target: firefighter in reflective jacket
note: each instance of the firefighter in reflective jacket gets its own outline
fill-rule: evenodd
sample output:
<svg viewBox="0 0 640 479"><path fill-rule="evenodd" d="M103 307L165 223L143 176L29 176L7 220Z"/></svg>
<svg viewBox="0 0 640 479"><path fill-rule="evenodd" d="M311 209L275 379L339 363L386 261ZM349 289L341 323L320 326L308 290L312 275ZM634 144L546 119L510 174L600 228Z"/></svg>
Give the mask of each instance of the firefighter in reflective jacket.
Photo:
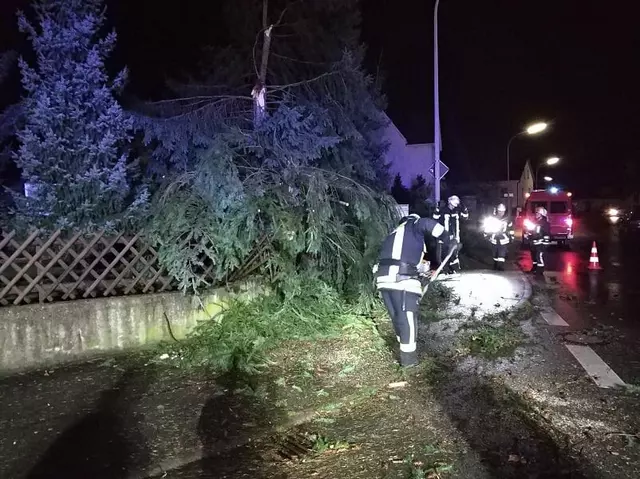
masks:
<svg viewBox="0 0 640 479"><path fill-rule="evenodd" d="M425 240L429 237L444 238L447 246L451 243L444 234L444 227L435 220L413 214L402 219L399 225L383 242L377 263L373 269L377 289L379 290L394 327L400 347L400 365L405 366L412 366L417 364L416 340L418 324L417 320L419 302L422 294L422 286L420 281L421 267L426 250ZM423 270L422 274L429 273Z"/></svg>
<svg viewBox="0 0 640 479"><path fill-rule="evenodd" d="M494 266L494 270L503 271L506 260L508 244L512 241L515 233L513 229L513 223L506 215L506 208L504 204L499 204L495 209L493 215L485 219L484 224L484 233L492 245Z"/></svg>
<svg viewBox="0 0 640 479"><path fill-rule="evenodd" d="M544 254L550 238L550 225L547 216L547 210L541 206L536 209L536 215L531 237L531 252L533 268L530 272L534 273L543 274L545 265L544 258Z"/></svg>
<svg viewBox="0 0 640 479"><path fill-rule="evenodd" d="M454 240L460 244L460 225L461 219L469 219L469 214L467 208L462 205L458 196L454 195L448 198L447 204L441 211L438 207L432 217L439 221L444 228L450 240ZM455 274L460 268L459 255L458 257L459 248L450 259L447 271L450 274ZM446 256L446 248L442 248L441 256Z"/></svg>

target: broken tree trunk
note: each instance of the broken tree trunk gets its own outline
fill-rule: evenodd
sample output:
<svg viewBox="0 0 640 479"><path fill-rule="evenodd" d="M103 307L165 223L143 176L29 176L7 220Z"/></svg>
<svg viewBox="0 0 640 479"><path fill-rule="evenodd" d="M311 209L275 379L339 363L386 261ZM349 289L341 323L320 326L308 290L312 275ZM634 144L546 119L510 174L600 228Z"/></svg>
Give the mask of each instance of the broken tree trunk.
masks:
<svg viewBox="0 0 640 479"><path fill-rule="evenodd" d="M273 25L268 25L268 0L263 0L263 40L261 62L257 80L252 92L252 96L254 103L254 125L260 125L266 114L266 80L271 42Z"/></svg>

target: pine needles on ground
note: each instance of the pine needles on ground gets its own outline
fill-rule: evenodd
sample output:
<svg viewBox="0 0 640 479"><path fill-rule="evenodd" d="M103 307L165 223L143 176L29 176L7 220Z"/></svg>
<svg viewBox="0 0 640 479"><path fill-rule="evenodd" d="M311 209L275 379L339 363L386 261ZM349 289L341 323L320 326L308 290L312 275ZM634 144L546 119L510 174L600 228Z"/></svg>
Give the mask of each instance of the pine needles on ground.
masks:
<svg viewBox="0 0 640 479"><path fill-rule="evenodd" d="M335 290L319 280L309 280L301 284L298 292L287 297L272 294L262 296L252 301L232 300L219 316L200 323L185 341L164 346L171 350L173 357L179 358L179 365L190 368L200 368L219 373L231 371L248 375L256 374L266 362L266 355L269 349L287 340L305 340L323 338L344 334L345 330L358 330L358 326L365 326L366 320L357 314L340 296Z"/></svg>

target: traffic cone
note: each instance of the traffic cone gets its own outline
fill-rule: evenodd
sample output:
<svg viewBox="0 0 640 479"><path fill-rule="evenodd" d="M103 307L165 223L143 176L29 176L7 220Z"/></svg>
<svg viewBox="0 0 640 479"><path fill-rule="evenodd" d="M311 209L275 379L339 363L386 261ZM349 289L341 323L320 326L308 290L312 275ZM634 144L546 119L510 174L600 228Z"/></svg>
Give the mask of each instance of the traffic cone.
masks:
<svg viewBox="0 0 640 479"><path fill-rule="evenodd" d="M596 243L595 240L592 245L588 269L591 270L600 270L601 268L599 261L599 260Z"/></svg>

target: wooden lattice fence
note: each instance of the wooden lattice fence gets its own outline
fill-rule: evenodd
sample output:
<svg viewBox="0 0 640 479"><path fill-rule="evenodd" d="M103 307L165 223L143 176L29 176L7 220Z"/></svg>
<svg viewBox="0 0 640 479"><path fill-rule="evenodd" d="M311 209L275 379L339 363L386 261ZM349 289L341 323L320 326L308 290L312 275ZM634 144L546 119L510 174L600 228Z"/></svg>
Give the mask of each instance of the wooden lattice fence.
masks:
<svg viewBox="0 0 640 479"><path fill-rule="evenodd" d="M159 264L157 251L138 234L133 235L97 233L89 235L78 232L69 234L58 231L51 233L34 231L27 236L12 232L0 232L0 306L17 305L37 302L42 303L78 299L158 292L176 290L176 283Z"/></svg>

